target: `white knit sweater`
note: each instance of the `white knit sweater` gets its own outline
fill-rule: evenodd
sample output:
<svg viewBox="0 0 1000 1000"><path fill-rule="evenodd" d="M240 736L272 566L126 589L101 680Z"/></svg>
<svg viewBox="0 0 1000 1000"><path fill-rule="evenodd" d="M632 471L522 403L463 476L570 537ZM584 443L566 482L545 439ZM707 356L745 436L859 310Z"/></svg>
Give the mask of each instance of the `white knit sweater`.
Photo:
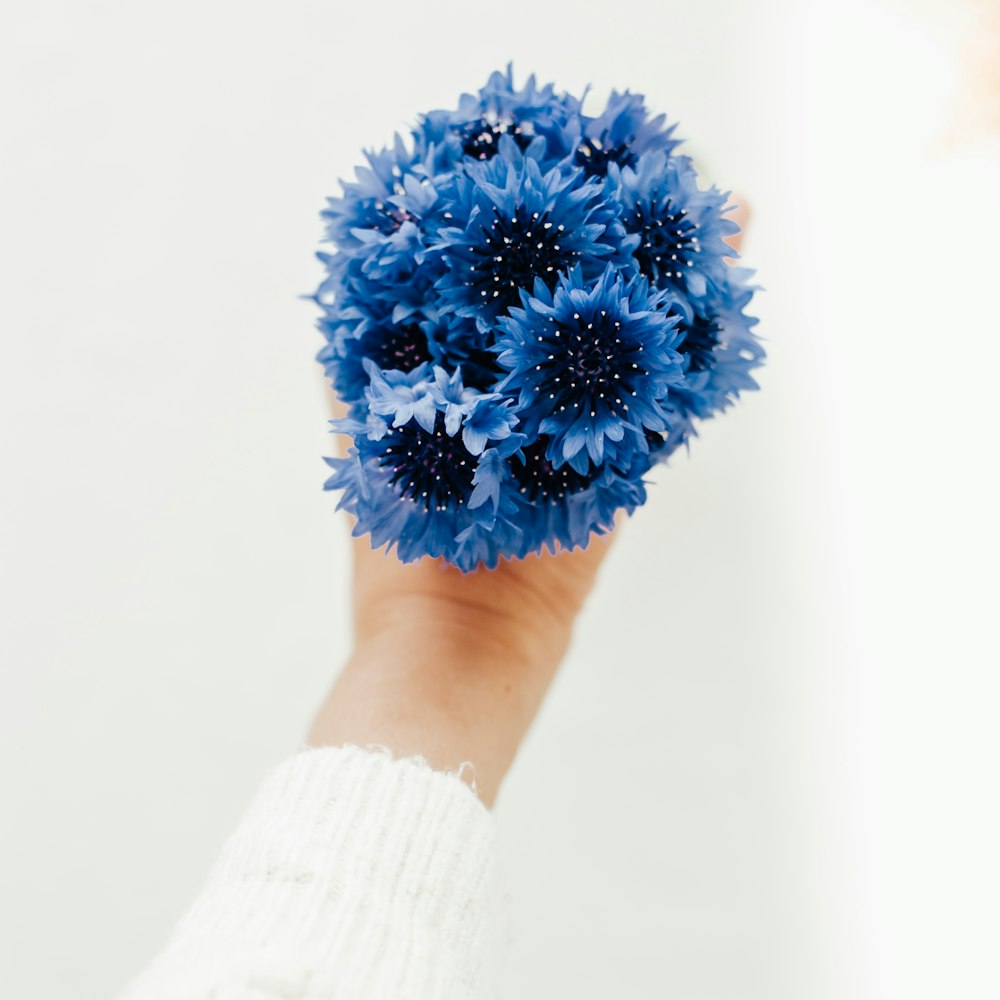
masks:
<svg viewBox="0 0 1000 1000"><path fill-rule="evenodd" d="M383 748L346 747L306 748L275 767L264 780L249 811L225 845L199 897L179 923L167 947L124 993L120 1000L440 1000L493 997L501 931L494 860L495 820L458 774L433 771L421 757L395 759Z"/></svg>

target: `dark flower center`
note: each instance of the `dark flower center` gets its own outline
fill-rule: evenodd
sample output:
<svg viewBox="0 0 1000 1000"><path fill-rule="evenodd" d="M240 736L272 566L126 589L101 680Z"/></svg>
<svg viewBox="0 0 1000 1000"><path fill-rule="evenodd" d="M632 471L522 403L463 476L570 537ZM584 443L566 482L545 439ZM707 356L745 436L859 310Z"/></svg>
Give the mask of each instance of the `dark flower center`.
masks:
<svg viewBox="0 0 1000 1000"><path fill-rule="evenodd" d="M643 428L643 432L648 448L654 453L665 444L668 436L664 433L651 430L647 428Z"/></svg>
<svg viewBox="0 0 1000 1000"><path fill-rule="evenodd" d="M546 338L549 353L547 359L534 366L535 392L546 394L548 407L561 413L569 410L590 409L590 416L596 416L596 408L600 405L621 416L628 411L628 398L637 395L635 382L649 373L641 362L643 344L621 338L621 322L603 310L588 323L576 312L571 323L553 323Z"/></svg>
<svg viewBox="0 0 1000 1000"><path fill-rule="evenodd" d="M633 253L643 274L655 281L662 277L666 279L681 279L684 267L693 266L693 256L700 252L700 241L697 235L697 227L688 217L688 209L677 209L668 197L660 205L655 191L647 203L636 200L633 212L626 216L625 225L628 232L640 234L640 243Z"/></svg>
<svg viewBox="0 0 1000 1000"><path fill-rule="evenodd" d="M518 289L532 287L535 277L540 277L550 288L555 286L560 271L568 267L580 253L565 246L564 226L551 223L548 213L530 213L521 205L512 216L504 216L493 206L493 223L481 227L484 243L470 249L477 262L469 266L469 279L466 283L476 294L482 304L498 305L504 310L519 303Z"/></svg>
<svg viewBox="0 0 1000 1000"><path fill-rule="evenodd" d="M694 319L690 324L682 323L683 338L677 348L678 351L689 356L689 371L695 372L705 370L711 367L714 361L713 353L720 341L721 327L715 315L702 316L696 314Z"/></svg>
<svg viewBox="0 0 1000 1000"><path fill-rule="evenodd" d="M380 369L410 371L431 358L425 334L417 324L411 324L403 326L379 327L367 331L360 339L359 347L361 355L372 360Z"/></svg>
<svg viewBox="0 0 1000 1000"><path fill-rule="evenodd" d="M489 338L477 329L473 321L467 320L460 325L432 327L430 336L435 362L450 372L460 367L464 387L489 391L506 372L497 362L497 355L485 348Z"/></svg>
<svg viewBox="0 0 1000 1000"><path fill-rule="evenodd" d="M601 138L585 138L576 151L576 164L582 168L588 176L605 176L610 162L616 162L620 167L633 166L637 158L629 146L635 137L631 136L625 142L617 145L605 145Z"/></svg>
<svg viewBox="0 0 1000 1000"><path fill-rule="evenodd" d="M459 126L456 130L461 140L464 154L479 160L487 160L497 153L500 135L508 134L513 138L519 149L523 152L531 142L533 134L529 123L520 123L514 117L494 119L482 117Z"/></svg>
<svg viewBox="0 0 1000 1000"><path fill-rule="evenodd" d="M455 366L461 366L463 385L485 391L489 390L505 372L497 363L496 354L477 348L466 351L461 357L457 351L453 354Z"/></svg>
<svg viewBox="0 0 1000 1000"><path fill-rule="evenodd" d="M400 229L405 222L417 222L417 216L390 203L378 199L371 203L363 221L365 228L372 229L386 235L391 235ZM403 190L401 186L397 185L399 194Z"/></svg>
<svg viewBox="0 0 1000 1000"><path fill-rule="evenodd" d="M429 433L412 421L401 427L390 428L382 440L382 453L378 459L379 465L392 471L391 484L405 497L429 510L443 511L464 505L473 489L474 461L464 446L460 436L452 437L445 432L442 414L438 414L434 430Z"/></svg>
<svg viewBox="0 0 1000 1000"><path fill-rule="evenodd" d="M556 502L568 494L580 492L590 485L591 477L577 472L567 464L557 470L544 455L549 439L544 434L530 445L523 448L524 460L522 464L517 458L511 459L511 472L520 492L531 503Z"/></svg>

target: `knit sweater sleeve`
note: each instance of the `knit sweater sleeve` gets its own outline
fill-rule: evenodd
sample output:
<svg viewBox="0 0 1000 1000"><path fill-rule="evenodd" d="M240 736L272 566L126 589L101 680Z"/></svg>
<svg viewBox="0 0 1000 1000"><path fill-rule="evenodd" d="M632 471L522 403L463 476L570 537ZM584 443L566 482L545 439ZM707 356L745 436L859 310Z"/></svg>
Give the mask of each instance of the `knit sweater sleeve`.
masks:
<svg viewBox="0 0 1000 1000"><path fill-rule="evenodd" d="M494 827L492 815L457 774L434 771L419 757L395 759L381 748L342 747L306 748L278 765L266 776L247 814L227 841L198 898L178 924L165 950L127 988L120 1000L430 1000L492 997L497 953Z"/></svg>

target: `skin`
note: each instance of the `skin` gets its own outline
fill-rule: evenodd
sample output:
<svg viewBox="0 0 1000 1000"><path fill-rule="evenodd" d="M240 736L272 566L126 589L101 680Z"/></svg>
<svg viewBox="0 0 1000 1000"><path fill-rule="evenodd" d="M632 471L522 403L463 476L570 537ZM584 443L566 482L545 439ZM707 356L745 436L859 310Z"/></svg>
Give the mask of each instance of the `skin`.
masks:
<svg viewBox="0 0 1000 1000"><path fill-rule="evenodd" d="M379 744L397 756L422 755L435 769L459 772L489 808L493 806L502 781L543 700L568 647L574 622L591 590L616 532L605 535L592 535L586 548L505 561L492 570L478 569L466 575L438 559L403 564L393 555L371 549L367 536L353 540L353 650L316 713L306 738L311 746ZM738 208L729 217L745 227L747 212ZM738 250L739 235L729 242Z"/></svg>

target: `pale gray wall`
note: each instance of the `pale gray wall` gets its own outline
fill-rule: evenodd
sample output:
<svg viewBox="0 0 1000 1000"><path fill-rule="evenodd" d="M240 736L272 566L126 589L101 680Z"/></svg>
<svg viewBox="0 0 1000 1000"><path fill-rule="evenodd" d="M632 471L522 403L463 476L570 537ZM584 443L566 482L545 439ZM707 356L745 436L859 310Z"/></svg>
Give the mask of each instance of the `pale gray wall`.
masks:
<svg viewBox="0 0 1000 1000"><path fill-rule="evenodd" d="M511 775L498 809L516 933L508 996L795 1000L989 995L986 944L997 937L985 899L996 898L995 711L994 573L996 308L986 261L998 233L996 203L984 204L990 160L941 148L950 75L933 20L884 4L698 3L237 3L233 2L23 4L2 42L5 159L0 167L2 524L0 974L4 994L30 1000L106 998L149 959L193 894L264 770L294 748L347 647L344 527L320 487L327 444L311 307L295 297L313 288L319 207L359 152L508 60L571 89L631 86L676 119L710 177L747 194L755 215L745 257L767 289L758 307L771 356L760 393L706 428L690 454L658 472L648 506L622 531L566 665Z"/></svg>

